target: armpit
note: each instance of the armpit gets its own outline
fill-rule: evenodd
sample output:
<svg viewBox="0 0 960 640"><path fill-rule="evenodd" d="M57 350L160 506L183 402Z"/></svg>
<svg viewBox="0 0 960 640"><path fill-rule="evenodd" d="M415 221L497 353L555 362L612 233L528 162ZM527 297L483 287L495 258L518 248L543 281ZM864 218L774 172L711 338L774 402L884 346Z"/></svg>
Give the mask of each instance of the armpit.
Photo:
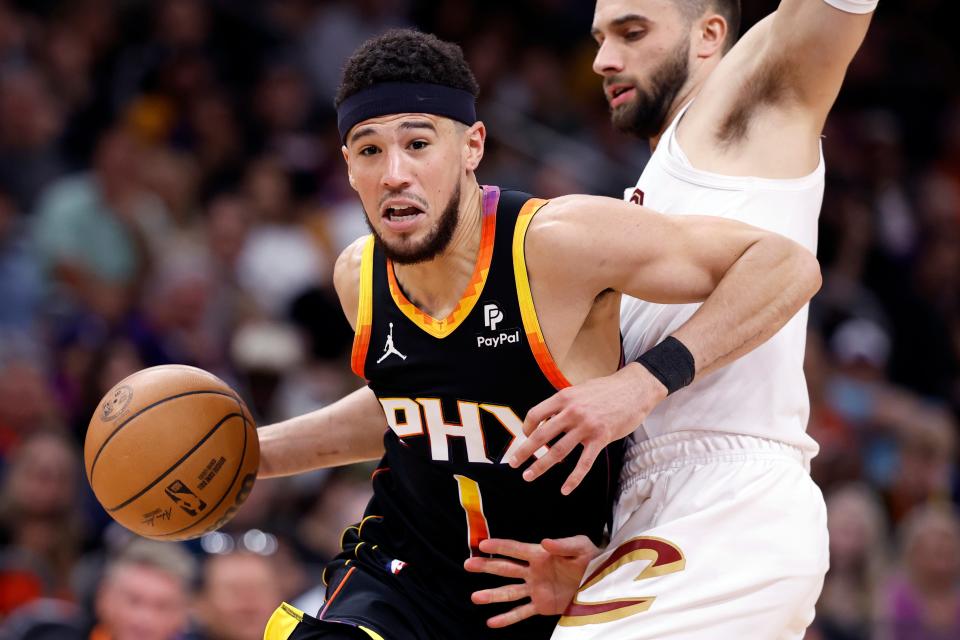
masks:
<svg viewBox="0 0 960 640"><path fill-rule="evenodd" d="M747 137L753 117L765 107L785 104L797 97L793 88L797 86L795 73L791 64L783 58L765 61L746 78L741 86L733 106L721 122L715 133L717 142L721 148L727 149L736 145Z"/></svg>

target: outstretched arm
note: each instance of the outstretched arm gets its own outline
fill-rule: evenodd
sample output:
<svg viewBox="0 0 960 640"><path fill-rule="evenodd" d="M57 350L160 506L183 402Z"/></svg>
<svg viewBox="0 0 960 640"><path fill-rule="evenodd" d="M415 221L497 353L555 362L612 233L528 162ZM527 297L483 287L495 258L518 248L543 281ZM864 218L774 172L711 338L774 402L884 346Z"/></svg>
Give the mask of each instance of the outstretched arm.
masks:
<svg viewBox="0 0 960 640"><path fill-rule="evenodd" d="M387 426L380 403L368 387L363 387L327 407L292 419L258 429L261 454L258 478L290 475L320 468L338 466L377 459L383 455L383 435Z"/></svg>
<svg viewBox="0 0 960 640"><path fill-rule="evenodd" d="M536 299L539 280L544 291L572 290L579 299L591 300L607 288L659 303L706 302L675 334L693 356L696 377L726 365L770 338L811 298L821 284L818 261L810 252L786 238L729 220L691 216L666 216L619 201L585 196L571 196L550 202L531 224L526 249ZM631 433L655 405L666 396L667 389L642 366L634 363L618 373L563 390L529 411L523 427L530 436L517 450L510 464L518 467L536 450L562 436L523 476L531 481L583 444L580 460L561 490L568 494L579 484L604 446ZM553 255L565 255L564 266L550 259ZM597 265L587 271L580 265Z"/></svg>

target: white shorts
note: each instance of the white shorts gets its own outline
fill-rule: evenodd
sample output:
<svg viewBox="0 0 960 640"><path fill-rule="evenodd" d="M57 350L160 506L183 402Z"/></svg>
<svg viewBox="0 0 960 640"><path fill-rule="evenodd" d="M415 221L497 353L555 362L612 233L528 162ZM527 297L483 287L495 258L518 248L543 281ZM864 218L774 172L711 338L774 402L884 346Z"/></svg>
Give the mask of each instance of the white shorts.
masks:
<svg viewBox="0 0 960 640"><path fill-rule="evenodd" d="M810 477L808 461L799 449L772 440L712 432L680 432L633 444L629 449L621 481L621 494L615 510L613 536L605 552L590 564L577 597L553 634L554 640L657 640L800 639L811 622L828 565L828 543L825 506L821 492Z"/></svg>

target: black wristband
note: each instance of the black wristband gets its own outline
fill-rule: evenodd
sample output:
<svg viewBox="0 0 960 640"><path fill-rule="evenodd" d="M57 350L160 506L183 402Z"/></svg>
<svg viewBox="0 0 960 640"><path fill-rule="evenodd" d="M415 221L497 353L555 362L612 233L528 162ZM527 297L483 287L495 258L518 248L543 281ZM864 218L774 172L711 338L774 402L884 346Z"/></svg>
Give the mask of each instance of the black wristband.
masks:
<svg viewBox="0 0 960 640"><path fill-rule="evenodd" d="M637 362L647 368L668 390L668 395L690 384L695 376L695 362L693 356L683 343L670 335L663 341L647 351L638 358Z"/></svg>

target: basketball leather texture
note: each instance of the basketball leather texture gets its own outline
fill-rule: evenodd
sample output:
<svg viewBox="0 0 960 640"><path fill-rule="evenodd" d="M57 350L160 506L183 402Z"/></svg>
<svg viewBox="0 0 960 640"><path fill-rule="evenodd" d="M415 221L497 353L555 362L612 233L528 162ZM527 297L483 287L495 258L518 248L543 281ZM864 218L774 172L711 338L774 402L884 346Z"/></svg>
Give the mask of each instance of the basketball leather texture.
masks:
<svg viewBox="0 0 960 640"><path fill-rule="evenodd" d="M106 394L89 422L84 449L86 476L99 502L118 523L142 536L162 540L185 540L213 531L227 522L248 496L255 481L259 460L259 443L253 419L240 397L219 378L198 368L181 365L165 365L142 370L121 381Z"/></svg>

